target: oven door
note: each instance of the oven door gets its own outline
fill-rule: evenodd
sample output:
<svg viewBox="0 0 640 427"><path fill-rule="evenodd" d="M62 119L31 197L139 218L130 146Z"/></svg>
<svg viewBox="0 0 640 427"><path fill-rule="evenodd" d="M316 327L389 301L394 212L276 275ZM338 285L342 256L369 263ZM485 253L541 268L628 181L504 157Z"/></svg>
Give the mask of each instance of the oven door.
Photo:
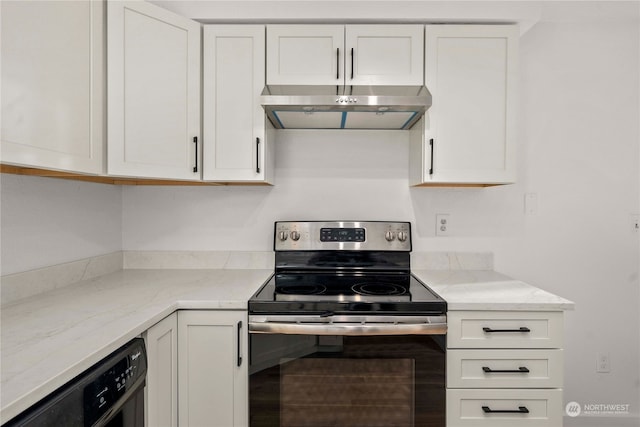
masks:
<svg viewBox="0 0 640 427"><path fill-rule="evenodd" d="M314 427L334 425L343 427L356 426L363 427L404 426L445 427L445 349L446 317L380 317L372 316L367 318L302 316L295 319L289 316L250 316L250 427L279 426Z"/></svg>

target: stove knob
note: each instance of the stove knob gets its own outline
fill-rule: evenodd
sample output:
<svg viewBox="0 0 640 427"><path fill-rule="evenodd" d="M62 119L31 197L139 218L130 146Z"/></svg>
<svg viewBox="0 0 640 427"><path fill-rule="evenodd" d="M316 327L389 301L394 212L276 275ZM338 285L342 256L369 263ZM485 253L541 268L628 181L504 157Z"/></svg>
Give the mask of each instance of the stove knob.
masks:
<svg viewBox="0 0 640 427"><path fill-rule="evenodd" d="M292 240L297 241L300 239L300 233L297 231L291 231L290 236Z"/></svg>
<svg viewBox="0 0 640 427"><path fill-rule="evenodd" d="M282 242L283 241L287 240L288 236L288 233L285 231L281 231L279 234L279 238Z"/></svg>
<svg viewBox="0 0 640 427"><path fill-rule="evenodd" d="M385 239L390 242L394 240L396 236L395 232L391 231L387 231L385 234Z"/></svg>
<svg viewBox="0 0 640 427"><path fill-rule="evenodd" d="M407 232L403 231L399 231L397 236L399 241L404 242L407 240L408 236Z"/></svg>

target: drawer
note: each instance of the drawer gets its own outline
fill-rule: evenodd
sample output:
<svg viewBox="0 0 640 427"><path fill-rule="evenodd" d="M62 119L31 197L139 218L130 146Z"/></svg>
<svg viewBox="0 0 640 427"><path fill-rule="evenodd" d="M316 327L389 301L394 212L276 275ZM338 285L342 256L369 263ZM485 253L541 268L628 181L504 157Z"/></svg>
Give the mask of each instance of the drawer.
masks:
<svg viewBox="0 0 640 427"><path fill-rule="evenodd" d="M447 348L562 348L563 326L563 312L487 311L449 311L447 315L448 330L447 335Z"/></svg>
<svg viewBox="0 0 640 427"><path fill-rule="evenodd" d="M545 390L506 390L484 389L453 389L447 391L447 427L561 427L563 420L562 397L562 390L557 389Z"/></svg>
<svg viewBox="0 0 640 427"><path fill-rule="evenodd" d="M447 388L561 388L563 384L563 351L559 349L513 350L502 350L498 349L486 350L447 350Z"/></svg>

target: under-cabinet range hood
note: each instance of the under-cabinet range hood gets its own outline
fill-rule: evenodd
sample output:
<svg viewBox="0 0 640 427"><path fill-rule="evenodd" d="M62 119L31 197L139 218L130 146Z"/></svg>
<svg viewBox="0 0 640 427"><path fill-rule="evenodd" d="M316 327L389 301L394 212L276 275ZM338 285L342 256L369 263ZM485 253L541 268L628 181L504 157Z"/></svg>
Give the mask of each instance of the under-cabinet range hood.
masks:
<svg viewBox="0 0 640 427"><path fill-rule="evenodd" d="M271 86L265 87L261 97L261 103L269 119L277 129L383 129L402 130L411 128L431 105L431 94L425 86Z"/></svg>

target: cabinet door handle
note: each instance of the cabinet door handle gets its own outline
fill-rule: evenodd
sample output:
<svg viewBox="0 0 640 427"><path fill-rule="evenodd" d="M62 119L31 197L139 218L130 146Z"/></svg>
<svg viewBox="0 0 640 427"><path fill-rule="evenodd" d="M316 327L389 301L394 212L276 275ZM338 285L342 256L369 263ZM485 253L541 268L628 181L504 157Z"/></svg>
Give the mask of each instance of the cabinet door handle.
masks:
<svg viewBox="0 0 640 427"><path fill-rule="evenodd" d="M237 365L239 368L242 364L242 345L241 347L242 339L242 321L237 322Z"/></svg>
<svg viewBox="0 0 640 427"><path fill-rule="evenodd" d="M340 55L339 48L337 48L336 51L337 51L336 56L336 79L339 80L340 78L339 68L340 62Z"/></svg>
<svg viewBox="0 0 640 427"><path fill-rule="evenodd" d="M433 175L434 169L433 167L434 163L434 140L432 137L429 142L430 148L430 164L429 175Z"/></svg>
<svg viewBox="0 0 640 427"><path fill-rule="evenodd" d="M260 143L260 139L258 136L256 139L256 173L260 173L260 149L259 147Z"/></svg>
<svg viewBox="0 0 640 427"><path fill-rule="evenodd" d="M524 367L519 367L518 369L512 370L494 370L489 367L483 366L482 369L485 373L529 373L530 371L528 368Z"/></svg>
<svg viewBox="0 0 640 427"><path fill-rule="evenodd" d="M527 327L521 327L518 329L494 329L487 327L483 327L483 331L486 333L527 333L531 332L529 328Z"/></svg>
<svg viewBox="0 0 640 427"><path fill-rule="evenodd" d="M198 172L198 137L196 136L192 138L195 145L195 164L193 168L193 173Z"/></svg>
<svg viewBox="0 0 640 427"><path fill-rule="evenodd" d="M351 80L355 79L354 78L354 48L351 48Z"/></svg>
<svg viewBox="0 0 640 427"><path fill-rule="evenodd" d="M482 406L482 409L484 413L516 413L525 414L529 413L529 411L527 407L523 406L519 406L518 409L514 410L492 410L490 407L486 406Z"/></svg>

